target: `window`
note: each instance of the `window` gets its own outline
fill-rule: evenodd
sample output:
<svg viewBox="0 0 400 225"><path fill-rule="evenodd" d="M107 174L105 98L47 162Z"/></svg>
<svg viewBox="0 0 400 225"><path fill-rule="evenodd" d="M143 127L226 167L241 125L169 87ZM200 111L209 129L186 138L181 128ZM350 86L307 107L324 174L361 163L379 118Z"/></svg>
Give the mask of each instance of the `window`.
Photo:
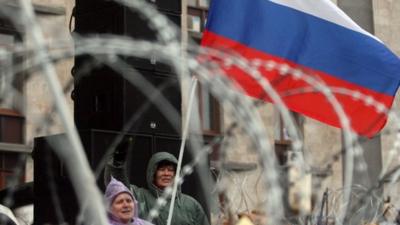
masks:
<svg viewBox="0 0 400 225"><path fill-rule="evenodd" d="M188 5L188 14L187 18L188 30L191 37L198 41L200 41L201 37L201 33L202 31L203 33L206 22L208 9L208 4L206 0L189 0Z"/></svg>
<svg viewBox="0 0 400 225"><path fill-rule="evenodd" d="M13 64L12 48L15 42L15 38L13 35L0 33L0 90L1 96L3 96L7 94L7 84L11 83L11 82L13 71L12 63Z"/></svg>
<svg viewBox="0 0 400 225"><path fill-rule="evenodd" d="M24 138L24 128L25 118L21 111L23 108L23 93L22 95L23 80L22 73L16 73L15 68L21 63L23 58L15 52L15 48L22 43L22 37L16 30L9 21L0 17L0 189L13 185L15 181L19 184L24 182L25 174L25 159L26 153L30 152L27 146L23 145L25 143Z"/></svg>
<svg viewBox="0 0 400 225"><path fill-rule="evenodd" d="M209 6L209 0L188 0L188 5L190 6L197 7L208 8Z"/></svg>
<svg viewBox="0 0 400 225"><path fill-rule="evenodd" d="M192 32L201 32L201 18L199 16L195 15L188 15L188 30Z"/></svg>
<svg viewBox="0 0 400 225"><path fill-rule="evenodd" d="M291 139L289 135L287 126L284 122L282 116L276 108L275 111L275 123L274 128L275 126L275 133L274 131L275 137L275 142L286 143L284 142L290 143ZM302 127L303 121L303 117L299 114L294 112L290 112L291 117L295 120L294 121L296 128L301 134L303 131Z"/></svg>
<svg viewBox="0 0 400 225"><path fill-rule="evenodd" d="M15 66L22 60L22 57L15 54L15 46L21 43L22 39L18 32L5 20L0 18L0 143L8 143L23 144L24 142L23 134L24 122L24 117L20 111L22 108L22 80L21 74L16 74L14 70Z"/></svg>
<svg viewBox="0 0 400 225"><path fill-rule="evenodd" d="M288 152L290 151L292 142L288 132L288 129L283 120L282 116L279 112L275 107L274 115L275 119L274 131L275 141L275 150L278 160L281 165L285 165L287 163L288 157ZM303 132L303 117L299 114L294 112L290 112L291 115L294 120L295 125L298 132L299 132L301 136Z"/></svg>
<svg viewBox="0 0 400 225"><path fill-rule="evenodd" d="M0 33L0 88L1 104L1 108L13 108L16 103L15 99L13 96L14 89L18 91L18 89L15 89L15 85L13 80L14 76L13 66L16 61L16 59L13 53L13 49L16 43L16 36L11 33Z"/></svg>
<svg viewBox="0 0 400 225"><path fill-rule="evenodd" d="M16 182L20 184L24 182L25 174L24 175L25 167L24 158L20 158L23 157L22 153L6 152L0 152L0 187L4 188L9 187L12 185L16 185L13 183ZM18 175L18 177L14 176Z"/></svg>
<svg viewBox="0 0 400 225"><path fill-rule="evenodd" d="M206 87L199 85L198 92L199 100L200 108L199 106L201 122L201 126L203 133L211 135L219 135L221 132L221 110L220 106L218 102L210 93L210 92L207 87Z"/></svg>
<svg viewBox="0 0 400 225"><path fill-rule="evenodd" d="M221 108L217 100L210 94L210 90L206 87L199 85L198 88L198 92L199 106L201 122L201 127L204 135L210 138L217 136L221 134L222 122L221 116L222 112ZM188 13L187 17L188 21L188 28L189 34L195 41L200 42L202 34L204 30L206 21L209 4L209 0L188 0Z"/></svg>

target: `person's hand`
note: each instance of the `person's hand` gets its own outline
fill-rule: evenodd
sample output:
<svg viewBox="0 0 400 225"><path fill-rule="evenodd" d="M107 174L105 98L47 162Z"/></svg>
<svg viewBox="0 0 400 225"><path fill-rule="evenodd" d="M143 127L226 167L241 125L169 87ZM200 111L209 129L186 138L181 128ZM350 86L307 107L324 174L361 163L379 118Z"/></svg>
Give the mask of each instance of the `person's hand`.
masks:
<svg viewBox="0 0 400 225"><path fill-rule="evenodd" d="M132 137L130 137L128 138L123 140L116 148L114 152L113 157L114 164L118 166L124 164L124 163L126 160L127 155L128 151L132 148L134 142Z"/></svg>

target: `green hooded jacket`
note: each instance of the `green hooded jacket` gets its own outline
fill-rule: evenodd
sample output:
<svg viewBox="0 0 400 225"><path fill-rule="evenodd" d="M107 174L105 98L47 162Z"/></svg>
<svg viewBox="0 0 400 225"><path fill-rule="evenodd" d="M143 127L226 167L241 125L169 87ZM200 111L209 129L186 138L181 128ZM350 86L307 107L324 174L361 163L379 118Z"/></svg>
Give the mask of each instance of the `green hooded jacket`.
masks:
<svg viewBox="0 0 400 225"><path fill-rule="evenodd" d="M177 159L171 154L167 152L158 152L152 156L148 164L146 175L146 178L148 189L142 188L130 183L130 186L140 206L139 213L139 217L146 219L148 216L150 211L156 204L157 198L162 195L162 190L158 189L153 183L154 175L156 171L158 163L162 161L168 161L177 164ZM180 188L178 190L175 201L171 225L210 225L202 207L195 199L188 195L181 193ZM112 158L107 165L105 170L106 182L110 179L110 176L122 181L128 186L129 184L124 165L114 165ZM152 223L159 225L167 225L170 197L164 206L159 209L159 214L157 218L153 219Z"/></svg>

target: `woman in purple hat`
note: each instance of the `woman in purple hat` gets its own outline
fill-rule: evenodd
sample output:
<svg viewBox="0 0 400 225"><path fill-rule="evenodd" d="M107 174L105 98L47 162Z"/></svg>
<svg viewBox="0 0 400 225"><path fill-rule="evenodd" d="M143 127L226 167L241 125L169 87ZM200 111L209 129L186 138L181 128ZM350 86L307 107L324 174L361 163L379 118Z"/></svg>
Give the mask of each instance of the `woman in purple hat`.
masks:
<svg viewBox="0 0 400 225"><path fill-rule="evenodd" d="M124 184L117 180L112 177L110 182L107 186L105 193L105 197L107 204L107 212L109 220L110 225L154 225L147 221L138 218L138 203L132 194L129 190Z"/></svg>

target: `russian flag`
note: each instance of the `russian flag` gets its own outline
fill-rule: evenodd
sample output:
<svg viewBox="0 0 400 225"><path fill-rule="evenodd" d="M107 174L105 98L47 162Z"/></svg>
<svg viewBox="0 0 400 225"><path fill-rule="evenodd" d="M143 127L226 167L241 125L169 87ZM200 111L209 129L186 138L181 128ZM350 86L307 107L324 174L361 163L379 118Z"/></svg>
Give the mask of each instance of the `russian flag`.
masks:
<svg viewBox="0 0 400 225"><path fill-rule="evenodd" d="M203 46L235 52L249 60L259 59L265 61L272 60L278 63L286 64L292 67L299 68L334 89L344 89L362 96L368 96L389 109L393 102L400 81L400 60L379 40L362 29L334 4L329 0L212 0L210 8L206 28L202 41ZM289 109L333 126L341 127L339 119L332 106L321 92L311 91L290 95L290 91L312 89L309 83L290 76L284 77L277 72L260 69L261 74L268 79ZM339 93L334 93L349 119L351 128L361 135L371 137L381 130L386 123L387 115L380 110L353 96ZM243 71L234 66L224 69L227 75L236 80L248 95L270 101L257 81Z"/></svg>

